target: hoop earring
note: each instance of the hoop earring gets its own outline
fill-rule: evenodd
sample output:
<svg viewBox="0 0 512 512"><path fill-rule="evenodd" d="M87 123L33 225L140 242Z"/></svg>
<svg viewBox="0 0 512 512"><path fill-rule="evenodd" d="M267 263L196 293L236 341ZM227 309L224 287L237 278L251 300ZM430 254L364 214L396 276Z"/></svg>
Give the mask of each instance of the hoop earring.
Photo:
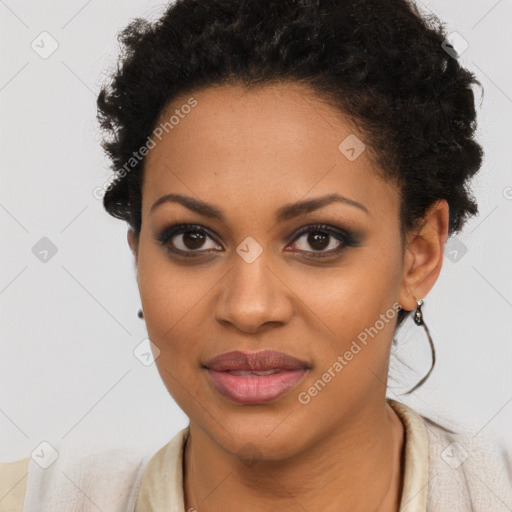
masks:
<svg viewBox="0 0 512 512"><path fill-rule="evenodd" d="M425 323L421 309L424 303L423 299L416 299L417 305L414 315L414 320L415 324L419 326L423 326L427 335L429 342L431 350L432 356L432 362L431 367L425 376L411 389L404 394L410 394L423 384L427 380L434 368L436 360L435 350L433 342L430 333L429 329Z"/></svg>
<svg viewBox="0 0 512 512"><path fill-rule="evenodd" d="M417 308L415 311L414 318L414 322L419 326L424 324L422 310L421 312L421 308L424 302L423 299L419 299L418 301L417 299Z"/></svg>
<svg viewBox="0 0 512 512"><path fill-rule="evenodd" d="M138 310L138 314L137 314L139 318L143 319L144 317L143 311L144 310L140 309Z"/></svg>

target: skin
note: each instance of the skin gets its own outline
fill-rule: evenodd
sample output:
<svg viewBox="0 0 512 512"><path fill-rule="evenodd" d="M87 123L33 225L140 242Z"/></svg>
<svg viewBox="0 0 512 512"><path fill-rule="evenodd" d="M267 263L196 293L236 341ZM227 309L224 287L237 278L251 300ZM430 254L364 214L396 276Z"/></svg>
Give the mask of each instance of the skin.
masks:
<svg viewBox="0 0 512 512"><path fill-rule="evenodd" d="M185 511L192 507L200 512L245 510L258 511L398 511L402 483L404 430L401 422L385 400L388 366L396 316L307 404L299 403L297 394L310 388L365 329L372 325L397 302L406 310L416 309L416 299L425 298L440 274L448 228L448 205L443 199L432 206L418 231L407 234L405 247L401 242L399 224L400 191L394 183L383 179L371 157L371 146L343 115L300 84L282 83L249 90L233 85L199 90L175 99L161 115L164 121L192 95L199 103L149 153L145 160L141 236L129 230L127 239L136 260L138 284L149 337L161 352L155 363L168 391L190 419L190 436L184 454L184 483ZM249 351L276 349L309 362L311 369L297 388L272 403L254 405L236 404L217 394L201 364L209 358L234 349ZM322 249L308 243L308 234L292 237L299 228L320 223L349 230L359 235L359 246L345 246L338 255L314 258ZM198 224L211 232L202 246L184 245L184 235L177 235L167 244L189 251L203 251L203 255L187 258L174 256L155 239L166 227L176 223ZM274 212L284 205L336 192L364 205L368 211L340 201L278 223ZM164 203L150 213L153 202L168 193L182 194L212 204L223 212L225 221L202 216L177 203ZM368 148L355 161L348 160L337 147L350 134L355 134ZM250 265L235 250L250 235L264 250ZM326 236L327 251L341 246L338 238Z"/></svg>

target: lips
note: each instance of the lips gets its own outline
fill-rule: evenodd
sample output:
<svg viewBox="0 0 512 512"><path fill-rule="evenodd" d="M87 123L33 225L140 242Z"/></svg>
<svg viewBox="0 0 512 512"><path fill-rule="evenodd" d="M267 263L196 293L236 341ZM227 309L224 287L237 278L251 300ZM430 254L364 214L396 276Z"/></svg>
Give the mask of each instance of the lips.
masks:
<svg viewBox="0 0 512 512"><path fill-rule="evenodd" d="M264 351L254 352L231 351L220 355L208 360L203 366L212 370L219 371L257 371L280 370L287 370L310 369L308 363L285 353L271 350L262 350Z"/></svg>
<svg viewBox="0 0 512 512"><path fill-rule="evenodd" d="M211 382L218 393L233 402L240 404L252 405L261 404L275 400L286 394L302 380L311 367L304 361L284 353L270 350L266 350L254 353L234 351L217 356L207 361L204 365Z"/></svg>

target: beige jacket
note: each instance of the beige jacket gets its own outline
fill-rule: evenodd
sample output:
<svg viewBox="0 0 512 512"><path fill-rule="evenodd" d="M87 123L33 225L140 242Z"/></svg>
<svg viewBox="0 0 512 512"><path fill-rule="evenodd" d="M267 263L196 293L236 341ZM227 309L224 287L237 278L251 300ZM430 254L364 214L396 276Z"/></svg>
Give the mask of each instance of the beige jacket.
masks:
<svg viewBox="0 0 512 512"><path fill-rule="evenodd" d="M109 450L76 459L76 453L60 451L58 460L44 471L30 457L16 462L0 464L0 512L95 512L99 509L105 512L184 512L182 461L183 449L189 430L188 426L175 435L168 443L152 455L120 450ZM400 417L405 429L405 454L404 483L399 512L512 512L512 482L510 460L493 442L482 438L455 434L419 415L412 408L388 398L389 403Z"/></svg>

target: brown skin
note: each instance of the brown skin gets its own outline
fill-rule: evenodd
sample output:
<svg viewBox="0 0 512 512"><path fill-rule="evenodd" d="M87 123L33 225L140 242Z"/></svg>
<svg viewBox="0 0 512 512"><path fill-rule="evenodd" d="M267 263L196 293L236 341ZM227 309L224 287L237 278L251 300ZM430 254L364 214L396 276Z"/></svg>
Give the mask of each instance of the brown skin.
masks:
<svg viewBox="0 0 512 512"><path fill-rule="evenodd" d="M424 298L436 282L442 266L444 245L448 234L448 205L443 199L431 207L420 230L408 234L405 248L401 243L399 224L400 193L396 185L381 178L368 149L351 162L337 148L351 132L364 139L349 123L346 117L299 84L281 83L251 91L233 86L208 88L177 98L161 118L166 119L192 95L199 103L146 156L140 239L129 230L128 241L136 259L138 284L149 336L161 352L155 363L168 390L190 420L190 438L185 449L185 510L192 506L200 512L228 511L397 511L401 492L403 425L385 400L389 358L396 316L307 404L299 403L297 393L308 390L366 328L371 326L397 302L406 310L416 309L416 299ZM307 361L312 369L295 389L273 402L259 405L235 404L216 393L201 363L214 356L235 349L249 351L276 349ZM320 223L351 230L360 234L360 246L346 246L338 255L314 259L323 247L308 243L308 234L290 239L299 228ZM277 224L274 217L279 206L335 192L363 204L369 212L338 202ZM204 255L186 259L173 256L155 239L163 229L175 223L200 224L212 233L200 246L191 245L188 237L178 234L167 244ZM196 214L178 203L165 203L149 213L154 202L167 193L183 194L213 204L225 214L226 222ZM250 265L236 253L237 246L249 235L263 247L263 253ZM327 251L341 246L333 236L326 238Z"/></svg>

